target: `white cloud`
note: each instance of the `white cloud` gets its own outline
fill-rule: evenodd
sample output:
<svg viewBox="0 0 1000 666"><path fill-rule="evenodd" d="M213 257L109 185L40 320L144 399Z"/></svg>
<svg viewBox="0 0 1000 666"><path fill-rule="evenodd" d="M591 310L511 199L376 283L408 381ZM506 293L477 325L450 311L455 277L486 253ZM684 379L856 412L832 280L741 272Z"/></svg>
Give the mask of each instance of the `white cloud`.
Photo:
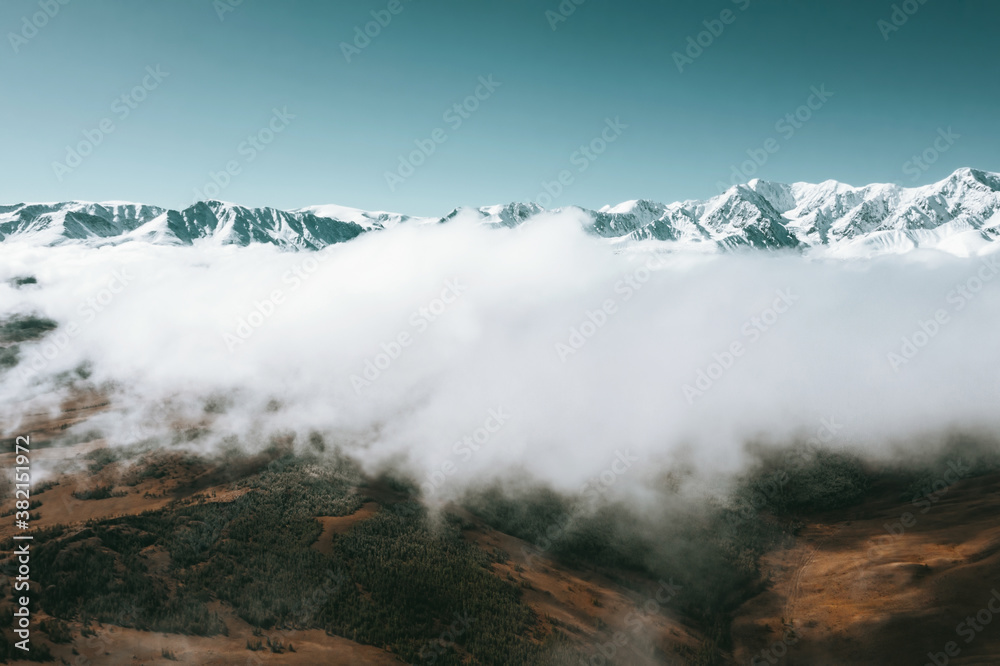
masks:
<svg viewBox="0 0 1000 666"><path fill-rule="evenodd" d="M454 484L520 464L560 487L573 488L607 468L625 446L645 461L662 461L683 454L707 469L722 471L740 466L742 446L751 436L782 440L814 432L823 418L835 416L846 425L842 441L872 447L960 427L996 427L1000 347L995 343L1000 281L989 282L960 312L948 300L948 293L978 271L980 261L935 254L849 262L811 261L793 255L757 254L669 258L638 290L621 286L647 260L613 253L566 215L535 220L520 230L486 229L462 222L382 231L314 254L281 252L268 246L171 248L132 243L98 249L0 244L0 316L35 309L78 331L42 372L49 377L90 360L96 382L116 382L114 401L123 411L103 420L112 442L122 440L148 407L170 399L198 414L206 397L235 392L232 407L214 423L219 436L233 431L249 442L275 430L325 431L374 469L389 460L407 460L419 479L451 459L456 465ZM911 362L894 371L886 356L942 307L951 320ZM735 341L745 342L745 352L692 406L681 391ZM489 410L502 405L511 417L469 461L455 455L452 445L482 426ZM606 323L564 364L555 348L610 299L616 306ZM350 379L402 332L412 340L359 396ZM223 338L278 289L283 302L231 353ZM776 290L790 289L799 300L752 342L743 328L774 303ZM3 420L11 424L19 400L31 395L14 370L0 379ZM92 318L85 302L104 290L115 270L133 278ZM448 280L459 280L467 290L431 320L418 312L441 295ZM39 286L14 291L5 280L24 273L38 276ZM22 354L29 359L40 344L25 344ZM275 412L264 409L273 398L283 406Z"/></svg>

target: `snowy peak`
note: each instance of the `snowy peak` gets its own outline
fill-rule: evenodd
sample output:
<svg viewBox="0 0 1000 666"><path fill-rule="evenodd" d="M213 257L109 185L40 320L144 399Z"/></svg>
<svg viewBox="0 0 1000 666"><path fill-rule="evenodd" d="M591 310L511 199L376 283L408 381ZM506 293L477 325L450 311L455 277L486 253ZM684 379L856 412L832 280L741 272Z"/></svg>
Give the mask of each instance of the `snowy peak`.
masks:
<svg viewBox="0 0 1000 666"><path fill-rule="evenodd" d="M746 249L781 249L853 256L906 252L920 247L970 255L1000 241L1000 175L964 167L937 183L911 189L888 183L855 187L834 181L786 184L756 179L704 201L686 201L667 205L647 200L634 200L596 210L572 208L583 215L587 232L621 247L654 243L666 250L712 252ZM419 218L391 212L367 211L336 205L313 206L289 211L267 208L250 208L218 201L200 201L180 211L126 202L89 203L77 202L0 206L0 239L48 245L75 243L94 245L133 242L179 245L208 243L242 245L265 243L296 250L314 250L401 225L449 223L462 220L498 228L514 228L547 211L537 204L520 202L475 208L458 208L441 218Z"/></svg>
<svg viewBox="0 0 1000 666"><path fill-rule="evenodd" d="M463 207L457 208L442 218L439 222L448 222L459 219L472 219L483 224L499 227L512 228L519 226L529 219L545 211L542 207L534 203L521 203L515 202L505 205L496 205L477 208Z"/></svg>
<svg viewBox="0 0 1000 666"><path fill-rule="evenodd" d="M247 245L257 243L269 243L285 247L304 249L316 249L355 238L366 230L353 222L318 217L310 212L286 212L271 208L252 209L216 201L197 202L183 211L168 211L163 217L139 228L134 234L138 238L151 231L161 241L191 244L205 238L222 244Z"/></svg>
<svg viewBox="0 0 1000 666"><path fill-rule="evenodd" d="M367 231L388 229L403 223L421 219L395 213L363 211L359 209L335 205L318 205L290 211L294 214L309 214L321 219L329 219L353 223Z"/></svg>
<svg viewBox="0 0 1000 666"><path fill-rule="evenodd" d="M660 239L703 243L707 238L724 250L742 247L811 249L847 255L865 255L903 252L923 247L968 254L997 241L1000 224L1000 175L966 168L937 183L917 188L904 188L890 183L855 187L837 182L781 184L757 179L734 187L707 201L691 201L665 207L664 215L629 234L629 240ZM598 214L624 218L616 224L628 221L636 202L627 202L619 206L603 208Z"/></svg>
<svg viewBox="0 0 1000 666"><path fill-rule="evenodd" d="M71 202L47 204L18 204L10 206L0 206L0 240L13 236L34 238L43 243L53 243L62 239L73 240L84 240L116 237L133 230L146 221L160 214L162 210L152 206L122 202L92 203Z"/></svg>

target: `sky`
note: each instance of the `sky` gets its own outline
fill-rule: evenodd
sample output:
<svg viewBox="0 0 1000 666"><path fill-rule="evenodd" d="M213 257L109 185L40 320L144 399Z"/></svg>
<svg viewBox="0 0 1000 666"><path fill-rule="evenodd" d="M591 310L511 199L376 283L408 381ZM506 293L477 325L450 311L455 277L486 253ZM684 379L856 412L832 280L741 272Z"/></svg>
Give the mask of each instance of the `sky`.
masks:
<svg viewBox="0 0 1000 666"><path fill-rule="evenodd" d="M643 197L664 202L711 197L727 184L757 177L784 182L838 180L856 185L882 181L921 186L965 166L1000 172L1000 87L995 31L1000 5L989 0L912 0L896 5L878 0L802 3L789 0L638 1L564 0L385 0L334 2L315 0L5 0L0 6L0 155L0 205L26 201L125 200L178 208L202 198L286 209L326 203L420 215L442 215L458 206L528 201L595 208Z"/></svg>

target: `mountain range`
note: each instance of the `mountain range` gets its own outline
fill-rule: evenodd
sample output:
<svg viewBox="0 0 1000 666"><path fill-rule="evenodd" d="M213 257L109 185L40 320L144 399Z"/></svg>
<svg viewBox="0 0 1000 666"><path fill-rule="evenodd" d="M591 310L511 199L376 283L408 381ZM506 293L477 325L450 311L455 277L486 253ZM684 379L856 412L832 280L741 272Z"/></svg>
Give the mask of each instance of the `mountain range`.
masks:
<svg viewBox="0 0 1000 666"><path fill-rule="evenodd" d="M963 167L938 183L912 188L880 183L857 188L837 182L783 184L759 179L735 186L712 199L663 204L641 199L595 210L569 207L548 212L573 211L580 216L588 232L622 248L651 245L681 251L716 252L744 248L796 250L855 256L901 253L923 247L962 255L975 254L1000 240L1000 174ZM0 205L0 242L25 242L44 245L72 243L95 245L135 242L176 245L208 243L243 245L270 243L286 249L314 250L403 224L444 224L461 217L492 226L516 227L547 211L533 202L455 210L440 218L413 217L395 213L364 211L332 204L285 211L269 208L250 208L218 201L200 201L181 211L126 202L74 203Z"/></svg>

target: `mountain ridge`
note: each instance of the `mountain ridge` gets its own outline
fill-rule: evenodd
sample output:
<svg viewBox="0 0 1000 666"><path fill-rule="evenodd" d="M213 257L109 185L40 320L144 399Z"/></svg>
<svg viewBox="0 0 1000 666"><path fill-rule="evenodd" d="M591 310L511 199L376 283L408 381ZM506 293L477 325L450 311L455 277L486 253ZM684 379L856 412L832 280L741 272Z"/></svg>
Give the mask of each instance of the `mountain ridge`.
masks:
<svg viewBox="0 0 1000 666"><path fill-rule="evenodd" d="M754 179L711 198L665 204L641 198L594 210L573 206L547 210L534 203L519 202L475 208L457 208L442 217L418 217L382 211L368 211L336 205L317 205L286 211L270 207L253 208L214 200L196 202L181 211L128 201L0 204L0 242L19 241L45 245L72 243L99 245L136 241L171 245L206 243L245 245L264 243L294 250L315 250L403 224L440 224L464 217L489 226L514 228L541 214L573 211L583 216L586 231L622 248L654 244L669 249L703 252L724 252L743 248L826 252L848 255L874 255L930 248L958 254L974 254L1000 241L1000 174L963 167L939 182L908 189L895 184L874 184L857 187L830 180L815 184L798 182L790 184Z"/></svg>

